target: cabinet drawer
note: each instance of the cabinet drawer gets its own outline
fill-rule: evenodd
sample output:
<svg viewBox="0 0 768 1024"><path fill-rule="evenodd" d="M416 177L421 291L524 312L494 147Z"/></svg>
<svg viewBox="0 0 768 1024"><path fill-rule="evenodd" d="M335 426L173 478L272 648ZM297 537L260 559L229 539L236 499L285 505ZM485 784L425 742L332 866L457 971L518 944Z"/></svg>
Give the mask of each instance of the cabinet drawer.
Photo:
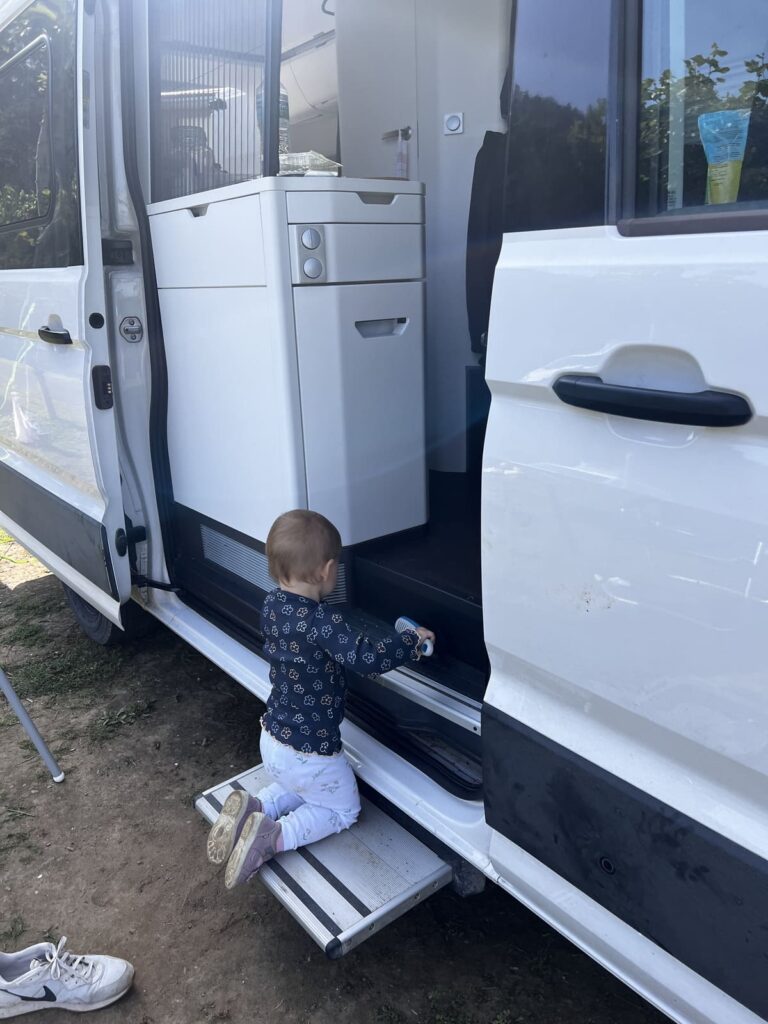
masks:
<svg viewBox="0 0 768 1024"><path fill-rule="evenodd" d="M418 280L424 276L423 231L421 225L391 224L316 224L312 225L291 225L290 232L293 284L316 285L383 281ZM303 240L307 227L312 227L320 243L314 248L307 248Z"/></svg>
<svg viewBox="0 0 768 1024"><path fill-rule="evenodd" d="M150 223L158 284L159 288L257 286L265 284L265 268L261 208L258 194L245 197L158 213L150 216Z"/></svg>
<svg viewBox="0 0 768 1024"><path fill-rule="evenodd" d="M399 223L416 224L424 222L424 199L422 194L400 194L376 191L377 182L371 181L371 192L354 191L346 192L290 192L286 194L289 223Z"/></svg>

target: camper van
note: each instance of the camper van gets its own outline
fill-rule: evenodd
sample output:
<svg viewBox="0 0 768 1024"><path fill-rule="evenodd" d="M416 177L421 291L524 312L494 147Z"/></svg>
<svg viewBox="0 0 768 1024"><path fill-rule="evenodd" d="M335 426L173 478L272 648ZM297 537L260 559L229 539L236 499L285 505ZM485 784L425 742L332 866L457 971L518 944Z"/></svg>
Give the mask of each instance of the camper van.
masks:
<svg viewBox="0 0 768 1024"><path fill-rule="evenodd" d="M352 832L267 864L261 878L331 956L342 955L444 884L496 883L680 1024L757 1024L768 1016L768 379L761 369L768 294L768 6L760 0L4 0L0 1L0 523L60 578L79 623L96 642L111 643L153 615L263 701L270 690L258 614L270 581L264 550L269 524L285 509L312 508L335 522L345 545L334 600L359 630L375 635L404 613L436 630L435 656L369 681L351 673L344 746L365 791L365 811ZM262 769L246 764L234 779L201 779L200 811L210 819L228 791L256 786Z"/></svg>

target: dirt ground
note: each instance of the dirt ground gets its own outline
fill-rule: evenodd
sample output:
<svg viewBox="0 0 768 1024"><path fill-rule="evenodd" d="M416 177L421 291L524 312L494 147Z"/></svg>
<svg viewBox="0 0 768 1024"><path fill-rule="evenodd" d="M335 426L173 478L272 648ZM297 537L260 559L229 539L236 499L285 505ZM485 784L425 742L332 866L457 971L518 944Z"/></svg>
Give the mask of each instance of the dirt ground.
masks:
<svg viewBox="0 0 768 1024"><path fill-rule="evenodd" d="M74 952L107 952L130 959L137 968L135 987L123 1001L94 1015L103 1024L281 1024L406 1024L661 1024L664 1018L495 886L464 901L447 890L433 897L339 962L329 962L287 913L257 882L230 894L204 856L205 827L191 804L198 791L257 762L259 702L197 653L162 628L145 640L117 649L100 649L81 635L55 578L0 532L0 660L66 772L65 784L55 786L0 697L0 949L9 950L66 934ZM41 1018L48 1024L73 1020L72 1016L52 1009Z"/></svg>

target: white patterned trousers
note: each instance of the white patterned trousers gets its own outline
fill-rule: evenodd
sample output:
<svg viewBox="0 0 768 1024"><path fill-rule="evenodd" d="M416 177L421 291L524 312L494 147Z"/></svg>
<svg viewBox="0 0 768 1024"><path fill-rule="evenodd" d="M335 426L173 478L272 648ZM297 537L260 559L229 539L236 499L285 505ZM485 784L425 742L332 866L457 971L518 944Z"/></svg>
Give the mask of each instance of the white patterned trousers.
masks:
<svg viewBox="0 0 768 1024"><path fill-rule="evenodd" d="M263 729L260 741L260 749L265 769L274 782L258 793L265 814L281 823L284 850L292 850L348 828L355 823L360 812L360 800L355 776L343 753L330 756L315 754L303 754L277 740Z"/></svg>

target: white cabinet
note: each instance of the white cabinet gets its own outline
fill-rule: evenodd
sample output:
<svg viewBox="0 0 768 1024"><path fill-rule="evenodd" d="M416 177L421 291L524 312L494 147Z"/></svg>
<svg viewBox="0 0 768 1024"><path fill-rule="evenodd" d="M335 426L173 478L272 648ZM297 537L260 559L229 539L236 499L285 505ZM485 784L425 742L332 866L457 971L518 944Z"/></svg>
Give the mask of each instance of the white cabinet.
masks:
<svg viewBox="0 0 768 1024"><path fill-rule="evenodd" d="M423 189L413 182L283 178L258 180L149 207L168 368L168 443L175 502L263 543L273 520L281 511L307 506L334 521L346 546L420 525L427 519L424 392Z"/></svg>

